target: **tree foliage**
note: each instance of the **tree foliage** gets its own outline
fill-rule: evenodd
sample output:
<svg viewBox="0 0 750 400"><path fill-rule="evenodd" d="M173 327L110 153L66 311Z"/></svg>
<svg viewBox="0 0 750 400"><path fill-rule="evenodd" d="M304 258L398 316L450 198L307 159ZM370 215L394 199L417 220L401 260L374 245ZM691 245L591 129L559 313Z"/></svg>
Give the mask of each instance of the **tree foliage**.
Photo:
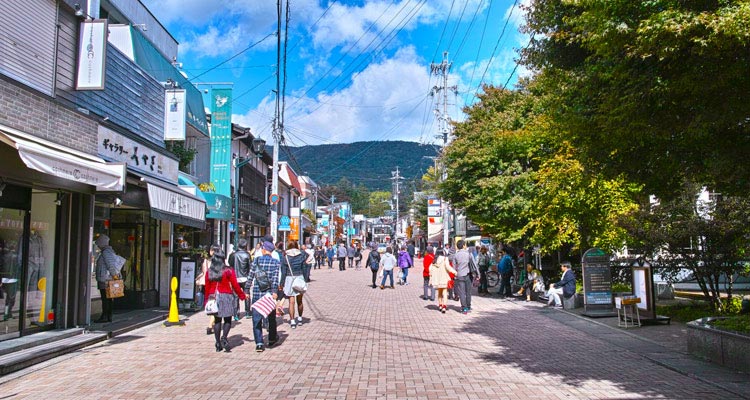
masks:
<svg viewBox="0 0 750 400"><path fill-rule="evenodd" d="M442 196L464 211L471 220L502 241L509 242L525 239L542 246L543 251L548 252L564 246L578 248L595 245L611 249L620 248L625 241L624 230L617 227L618 216L632 211L635 207L634 198L640 189L621 178L609 179L587 170L576 158L575 150L565 138L565 134L552 124L546 111L551 97L539 92L533 81L523 82L519 89L512 91L486 87L477 104L466 109L468 120L455 125L456 140L446 149L443 160L447 166L447 178L440 186Z"/></svg>
<svg viewBox="0 0 750 400"><path fill-rule="evenodd" d="M554 93L558 100L550 104L549 112L570 136L570 140L584 162L617 179L622 173L630 181L644 184L646 191L666 199L678 195L685 181L698 182L728 194L745 193L750 187L750 165L744 160L750 149L750 6L748 0L705 0L697 1L663 0L636 1L628 0L535 0L529 9L526 32L533 36L532 44L523 53L523 62L538 74L539 81L547 93Z"/></svg>
<svg viewBox="0 0 750 400"><path fill-rule="evenodd" d="M641 252L666 277L677 278L685 268L691 272L705 298L719 312L726 312L728 303L721 300L723 292L731 299L733 284L739 274L747 275L749 271L747 262L749 250L747 240L750 235L750 200L743 197L719 197L713 200L705 201L699 200L698 195L699 188L691 184L683 190L681 196L645 207L623 219L623 225L631 236L630 244Z"/></svg>

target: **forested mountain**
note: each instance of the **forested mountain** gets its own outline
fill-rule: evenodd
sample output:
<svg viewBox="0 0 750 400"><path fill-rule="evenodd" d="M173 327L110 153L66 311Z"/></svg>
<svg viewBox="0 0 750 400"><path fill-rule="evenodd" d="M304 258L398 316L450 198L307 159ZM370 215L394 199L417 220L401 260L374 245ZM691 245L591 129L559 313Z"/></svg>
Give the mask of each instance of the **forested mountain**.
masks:
<svg viewBox="0 0 750 400"><path fill-rule="evenodd" d="M363 185L371 191L378 190L391 190L392 180L392 172L398 167L404 183L419 180L429 167L435 165L432 157L436 156L438 150L435 146L403 141L371 141L342 144L311 145L299 147L282 147L279 153L281 161L288 161L298 174L310 176L318 185L332 185L344 178L358 186Z"/></svg>

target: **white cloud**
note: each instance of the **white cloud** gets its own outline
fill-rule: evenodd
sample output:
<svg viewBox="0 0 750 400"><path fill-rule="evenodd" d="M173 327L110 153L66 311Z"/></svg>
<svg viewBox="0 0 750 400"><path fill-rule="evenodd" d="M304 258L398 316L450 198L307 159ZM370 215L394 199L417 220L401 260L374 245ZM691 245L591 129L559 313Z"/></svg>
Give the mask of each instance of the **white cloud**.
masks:
<svg viewBox="0 0 750 400"><path fill-rule="evenodd" d="M335 143L374 140L406 140L417 141L422 130L424 110L431 103L428 97L429 71L424 63L417 55L413 46L398 50L394 57L370 64L366 69L352 77L351 85L339 91L319 94L314 98L303 98L287 97L286 127L289 132L288 139L291 145L315 144L324 142ZM265 100L256 108L241 116L235 116L235 120L253 127L268 126L267 116L273 111L271 98Z"/></svg>

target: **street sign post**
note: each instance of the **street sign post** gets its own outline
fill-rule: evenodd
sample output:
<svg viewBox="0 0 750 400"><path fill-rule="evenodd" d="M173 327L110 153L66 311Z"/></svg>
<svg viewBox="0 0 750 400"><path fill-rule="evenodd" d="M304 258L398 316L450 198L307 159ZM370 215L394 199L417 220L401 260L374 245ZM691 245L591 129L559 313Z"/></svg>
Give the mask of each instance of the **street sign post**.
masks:
<svg viewBox="0 0 750 400"><path fill-rule="evenodd" d="M278 231L282 231L286 232L291 231L291 218L288 216L284 215L279 218L279 222Z"/></svg>

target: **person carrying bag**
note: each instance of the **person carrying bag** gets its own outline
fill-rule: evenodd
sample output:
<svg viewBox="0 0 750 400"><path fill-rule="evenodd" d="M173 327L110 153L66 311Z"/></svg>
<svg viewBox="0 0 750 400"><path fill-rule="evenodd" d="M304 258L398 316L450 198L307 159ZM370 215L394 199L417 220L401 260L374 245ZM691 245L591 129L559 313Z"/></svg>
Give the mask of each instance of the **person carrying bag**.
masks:
<svg viewBox="0 0 750 400"><path fill-rule="evenodd" d="M96 260L95 271L97 286L100 292L102 307L102 313L100 317L93 322L97 323L112 322L113 306L113 302L114 298L124 296L124 283L119 274L126 261L126 259L117 255L109 244L111 239L106 235L102 233L95 241L96 246L100 249L100 254Z"/></svg>
<svg viewBox="0 0 750 400"><path fill-rule="evenodd" d="M302 322L303 305L302 300L304 292L308 289L304 277L304 266L307 254L299 250L298 246L298 242L293 240L287 244L287 250L285 255L282 259L281 274L281 281L283 284L283 291L285 296L289 298L289 305L290 325L293 330Z"/></svg>

